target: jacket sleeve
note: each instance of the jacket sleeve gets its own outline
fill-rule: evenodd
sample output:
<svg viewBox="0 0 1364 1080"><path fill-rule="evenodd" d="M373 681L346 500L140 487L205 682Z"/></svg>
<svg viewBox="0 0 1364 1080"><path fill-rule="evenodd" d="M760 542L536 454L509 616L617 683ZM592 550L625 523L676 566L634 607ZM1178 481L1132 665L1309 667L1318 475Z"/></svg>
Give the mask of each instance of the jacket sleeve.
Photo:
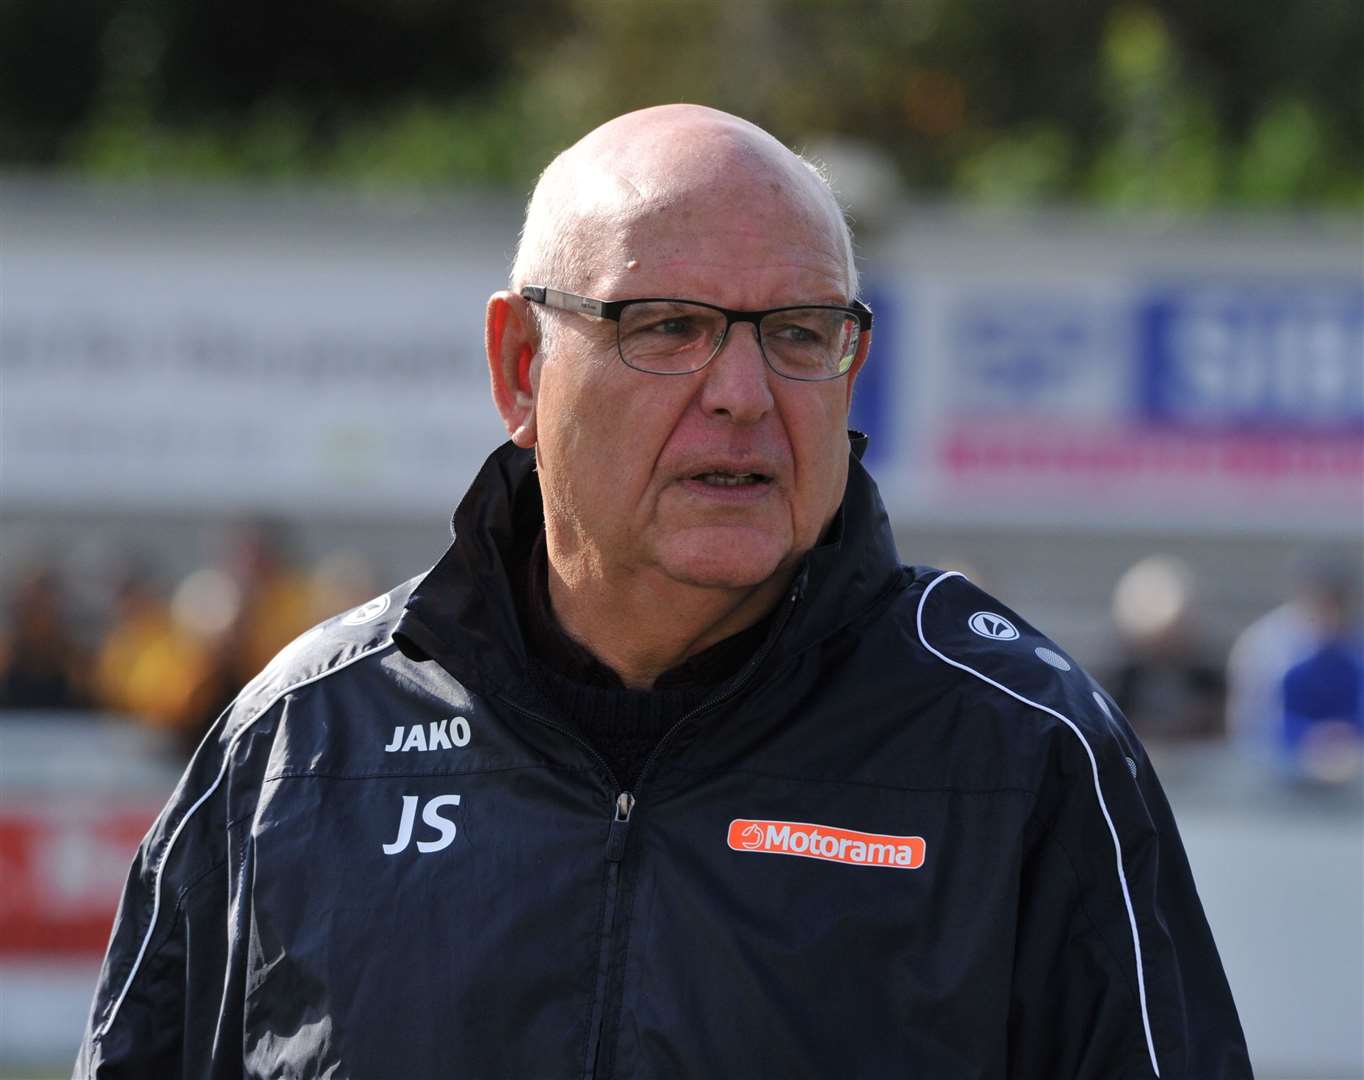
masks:
<svg viewBox="0 0 1364 1080"><path fill-rule="evenodd" d="M1168 803L1147 757L1114 705L1109 708L1109 727L1058 724L1048 741L1046 774L1025 839L1010 1019L1010 1076L1104 1080L1159 1077L1163 1080L1242 1080L1252 1075L1239 1019Z"/></svg>
<svg viewBox="0 0 1364 1080"><path fill-rule="evenodd" d="M221 734L231 718L229 714L199 748L173 794L137 850L122 896L73 1074L79 1080L132 1077L205 1078L223 1074L240 1076L240 1014L227 1003L241 997L230 993L231 865L228 823L228 742Z"/></svg>

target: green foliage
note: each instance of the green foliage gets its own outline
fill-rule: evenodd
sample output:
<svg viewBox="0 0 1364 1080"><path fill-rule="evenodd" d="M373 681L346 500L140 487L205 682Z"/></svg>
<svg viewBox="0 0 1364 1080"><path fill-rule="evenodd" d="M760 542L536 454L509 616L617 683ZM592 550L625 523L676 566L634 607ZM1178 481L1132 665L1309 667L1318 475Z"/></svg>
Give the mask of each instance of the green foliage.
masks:
<svg viewBox="0 0 1364 1080"><path fill-rule="evenodd" d="M1284 205L1307 198L1315 202L1345 205L1364 196L1364 175L1348 166L1358 164L1338 145L1339 137L1328 128L1328 118L1315 112L1299 98L1283 98L1270 102L1257 119L1244 146L1236 180L1240 199L1250 205Z"/></svg>
<svg viewBox="0 0 1364 1080"><path fill-rule="evenodd" d="M95 176L325 181L362 187L527 186L550 156L596 124L630 108L674 100L698 101L746 115L796 146L831 138L873 146L889 160L911 191L1006 206L1081 200L1119 208L1201 211L1210 207L1359 206L1364 97L1357 58L1364 53L1364 22L1354 2L1331 0L1282 8L1233 0L1021 0L1006 5L980 0L509 0L477 10L432 0L345 0L323 17L310 6L243 0L226 7L203 0L30 0L0 6L0 160L12 166L64 168ZM57 54L70 77L49 91Z"/></svg>
<svg viewBox="0 0 1364 1080"><path fill-rule="evenodd" d="M1021 206L1056 200L1065 194L1075 155L1072 141L1066 133L1053 125L1036 125L1014 132L1004 133L988 141L978 150L963 156L956 172L956 190L970 201L996 206Z"/></svg>

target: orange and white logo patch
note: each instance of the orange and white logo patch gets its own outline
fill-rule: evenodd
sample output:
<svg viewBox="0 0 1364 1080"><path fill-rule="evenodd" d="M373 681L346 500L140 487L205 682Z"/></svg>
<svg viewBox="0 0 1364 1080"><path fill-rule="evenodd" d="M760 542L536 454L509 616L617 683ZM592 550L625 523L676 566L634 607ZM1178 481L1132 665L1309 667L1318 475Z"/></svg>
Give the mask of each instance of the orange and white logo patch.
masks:
<svg viewBox="0 0 1364 1080"><path fill-rule="evenodd" d="M855 865L917 870L925 863L926 845L923 837L877 834L800 822L736 819L728 827L728 846L734 851L791 855Z"/></svg>

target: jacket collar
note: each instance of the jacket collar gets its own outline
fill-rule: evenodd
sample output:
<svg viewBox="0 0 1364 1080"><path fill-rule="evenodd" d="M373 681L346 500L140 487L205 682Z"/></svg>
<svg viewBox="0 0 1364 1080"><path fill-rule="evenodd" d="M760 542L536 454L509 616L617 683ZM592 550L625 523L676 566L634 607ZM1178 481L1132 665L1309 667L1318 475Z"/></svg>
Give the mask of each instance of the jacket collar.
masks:
<svg viewBox="0 0 1364 1080"><path fill-rule="evenodd" d="M452 517L453 544L412 592L394 631L394 639L408 655L433 659L481 693L498 692L516 697L526 678L527 656L515 605L513 568L524 559L540 530L543 512L533 453L507 442L489 457ZM772 654L792 655L825 638L855 618L902 578L887 516L873 481L859 462L868 437L850 431L849 475L844 501L821 542L807 554L796 573L788 598L795 596L791 617L775 620Z"/></svg>

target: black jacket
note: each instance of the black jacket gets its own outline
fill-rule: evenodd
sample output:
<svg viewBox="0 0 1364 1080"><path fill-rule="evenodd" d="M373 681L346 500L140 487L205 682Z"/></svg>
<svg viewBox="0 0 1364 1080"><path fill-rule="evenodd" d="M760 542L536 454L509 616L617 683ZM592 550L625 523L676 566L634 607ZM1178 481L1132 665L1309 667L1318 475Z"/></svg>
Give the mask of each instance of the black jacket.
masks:
<svg viewBox="0 0 1364 1080"><path fill-rule="evenodd" d="M78 1077L631 1078L1147 1078L1207 1080L1251 1075L1239 1023L1167 804L1141 747L1109 698L1053 642L959 576L901 568L874 484L854 460L842 509L824 542L807 556L751 663L663 738L632 793L621 793L599 754L527 692L523 643L505 567L526 504L539 502L529 454L506 446L493 455L455 515L455 544L432 572L302 636L249 685L202 745L133 864L75 1073Z"/></svg>

